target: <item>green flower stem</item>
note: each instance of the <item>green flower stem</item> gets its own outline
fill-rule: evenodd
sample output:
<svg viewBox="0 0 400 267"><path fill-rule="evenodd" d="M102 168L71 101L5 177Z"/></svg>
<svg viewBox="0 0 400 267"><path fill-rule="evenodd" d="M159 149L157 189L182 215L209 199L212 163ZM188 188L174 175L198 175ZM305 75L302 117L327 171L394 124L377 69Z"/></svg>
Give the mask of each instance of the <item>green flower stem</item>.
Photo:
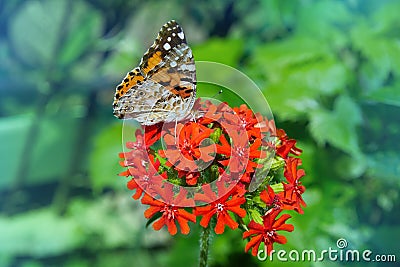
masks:
<svg viewBox="0 0 400 267"><path fill-rule="evenodd" d="M202 228L202 231L200 237L200 254L199 267L207 267L208 256L209 250L210 241L211 229L211 225L209 224L207 228Z"/></svg>

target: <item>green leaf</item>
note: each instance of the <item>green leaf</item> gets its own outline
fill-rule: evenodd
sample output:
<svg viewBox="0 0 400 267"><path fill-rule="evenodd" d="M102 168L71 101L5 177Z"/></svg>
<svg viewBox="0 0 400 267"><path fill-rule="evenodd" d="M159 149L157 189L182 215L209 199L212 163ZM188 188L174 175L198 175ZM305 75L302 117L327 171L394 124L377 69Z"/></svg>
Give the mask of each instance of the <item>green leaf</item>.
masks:
<svg viewBox="0 0 400 267"><path fill-rule="evenodd" d="M268 80L267 84L264 88L263 92L273 112L283 119L296 119L318 108L319 104L316 100L321 96L330 96L343 91L349 81L350 73L347 67L337 59L329 49L326 44L300 37L294 37L284 41L266 45L256 51L253 58L253 64L263 78Z"/></svg>
<svg viewBox="0 0 400 267"><path fill-rule="evenodd" d="M118 155L124 148L121 140L122 132L120 124L116 124L103 130L93 139L93 148L90 154L89 161L89 174L94 191L99 192L108 187L115 188L125 188L123 184L125 180L124 176L119 178L118 174L126 169L117 164L121 161Z"/></svg>
<svg viewBox="0 0 400 267"><path fill-rule="evenodd" d="M352 155L360 155L360 149L358 143L358 138L356 130L358 125L361 123L361 113L356 103L354 103L352 99L344 95L340 95L335 102L333 111L321 110L318 112L311 113L310 124L310 132L317 142L321 145L328 143Z"/></svg>
<svg viewBox="0 0 400 267"><path fill-rule="evenodd" d="M46 0L44 1L30 1L26 2L12 20L11 25L10 38L13 46L20 59L27 64L36 68L45 68L57 66L62 67L77 60L100 38L101 30L101 18L97 12L93 9L89 9L83 2L77 1L72 2L64 0L56 1Z"/></svg>
<svg viewBox="0 0 400 267"><path fill-rule="evenodd" d="M334 168L340 176L341 177L343 177L347 179L352 179L360 177L366 170L367 168L366 158L362 154L358 155L351 154L353 155L351 156L347 155L343 155L340 157L333 163L335 167Z"/></svg>
<svg viewBox="0 0 400 267"><path fill-rule="evenodd" d="M368 90L375 90L386 84L388 78L392 73L400 75L400 59L398 56L400 52L400 46L398 45L399 25L396 12L400 5L397 3L391 3L379 9L374 15L359 23L351 30L350 37L354 47L361 53L362 57L366 59L361 62L361 78L362 86Z"/></svg>
<svg viewBox="0 0 400 267"><path fill-rule="evenodd" d="M32 66L40 67L47 66L49 62L53 61L60 36L61 28L63 26L63 19L67 10L67 2L65 1L41 1L29 1L24 4L11 21L10 39L15 50L21 60Z"/></svg>
<svg viewBox="0 0 400 267"><path fill-rule="evenodd" d="M387 2L380 8L375 12L373 14L371 22L374 26L374 30L389 37L398 38L400 31L400 23L398 17L398 10L400 10L400 3L397 1L389 2L391 1Z"/></svg>
<svg viewBox="0 0 400 267"><path fill-rule="evenodd" d="M346 44L346 34L343 30L343 26L347 26L354 22L355 18L354 14L351 13L345 3L337 1L317 1L313 2L303 3L299 9L299 16L296 32L304 35L311 36L315 39L321 39L329 41L334 46Z"/></svg>
<svg viewBox="0 0 400 267"><path fill-rule="evenodd" d="M259 224L263 224L263 220L261 215L258 211L253 209L249 209L248 211L250 216L250 219L255 221L255 222Z"/></svg>
<svg viewBox="0 0 400 267"><path fill-rule="evenodd" d="M273 189L276 194L277 194L284 191L283 185L282 183L278 183L276 184L270 185L272 189Z"/></svg>
<svg viewBox="0 0 400 267"><path fill-rule="evenodd" d="M193 46L193 54L196 60L203 61L209 61L222 63L231 66L238 66L239 60L243 53L244 45L243 40L239 39L218 39L214 38L216 39L211 39L204 43L200 45ZM227 53L227 48L229 48L229 53Z"/></svg>
<svg viewBox="0 0 400 267"><path fill-rule="evenodd" d="M373 252L378 254L378 253L382 255L396 255L396 261L398 261L399 254L398 245L398 239L400 236L400 230L398 226L399 225L381 225L380 227L375 229L375 231L370 240L370 242L376 246L378 250Z"/></svg>
<svg viewBox="0 0 400 267"><path fill-rule="evenodd" d="M12 117L4 118L0 118L0 153L1 157L0 164L0 168L2 171L2 179L0 179L0 188L3 190L12 187L19 168L20 168L25 164L19 159L21 159L26 138L28 137L28 131L31 126L32 122L32 116L14 116Z"/></svg>
<svg viewBox="0 0 400 267"><path fill-rule="evenodd" d="M63 65L68 65L78 60L88 52L94 52L89 50L96 48L96 44L101 36L102 22L100 14L93 9L88 8L84 2L76 1L75 0L71 15L68 20L68 31L66 36L63 36L63 43L59 57L58 64Z"/></svg>
<svg viewBox="0 0 400 267"><path fill-rule="evenodd" d="M75 199L69 204L68 217L72 219L81 227L81 235L86 238L86 248L95 249L114 248L124 246L134 246L142 239L144 235L153 234L150 230L147 234L143 229L146 220L143 216L143 210L139 207L139 203L134 201L124 192L119 194L114 192L114 194L105 194L93 201L89 201L81 199Z"/></svg>
<svg viewBox="0 0 400 267"><path fill-rule="evenodd" d="M400 185L399 181L400 173L400 168L399 170L400 162L400 156L398 152L392 151L380 151L375 153L371 153L367 155L367 161L368 168L367 172L369 176L375 177L378 179L383 179L389 182L394 182Z"/></svg>
<svg viewBox="0 0 400 267"><path fill-rule="evenodd" d="M386 104L400 107L400 82L397 82L395 85L391 86L383 87L373 91L366 95L366 100L368 100L382 103Z"/></svg>
<svg viewBox="0 0 400 267"><path fill-rule="evenodd" d="M26 181L30 184L41 184L45 182L57 180L60 177L69 174L72 158L76 148L73 144L76 144L79 132L80 120L78 119L65 116L57 116L55 117L42 117L39 123L37 123L38 131L38 136L31 148L32 151L31 158L28 163L30 172L26 177ZM28 139L28 141L34 141Z"/></svg>
<svg viewBox="0 0 400 267"><path fill-rule="evenodd" d="M24 173L24 181L25 185L36 185L55 180L55 179L68 173L74 147L70 144L75 144L77 135L77 126L78 120L72 118L60 117L52 118L43 116L39 122L29 116L14 117L4 118L0 120L0 139L2 143L0 150L5 157L0 161L0 168L5 171L3 174L5 178L0 180L0 187L10 188L19 168L25 168L30 171ZM33 122L37 135L28 136ZM26 142L29 146L29 155L22 155ZM37 136L36 140L31 138ZM27 160L23 163L21 160Z"/></svg>
<svg viewBox="0 0 400 267"><path fill-rule="evenodd" d="M81 244L84 237L79 234L79 228L76 222L70 219L60 217L49 209L44 209L24 213L13 217L0 217L0 234L5 242L0 242L0 252L12 255L21 255L44 256L59 255L75 248Z"/></svg>

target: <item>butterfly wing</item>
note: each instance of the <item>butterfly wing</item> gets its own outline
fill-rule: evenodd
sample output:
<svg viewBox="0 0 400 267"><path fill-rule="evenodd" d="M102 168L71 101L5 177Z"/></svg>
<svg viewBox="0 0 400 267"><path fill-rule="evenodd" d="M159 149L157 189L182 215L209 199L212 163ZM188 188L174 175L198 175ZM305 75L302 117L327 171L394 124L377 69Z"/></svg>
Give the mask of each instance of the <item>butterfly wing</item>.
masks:
<svg viewBox="0 0 400 267"><path fill-rule="evenodd" d="M149 125L164 121L168 122L181 119L189 114L193 106L196 95L196 80L195 65L192 52L186 42L185 36L181 27L174 21L170 21L162 27L155 42L144 55L138 67L128 73L121 83L117 87L114 102L114 115L121 119L126 118L133 118L145 125Z"/></svg>

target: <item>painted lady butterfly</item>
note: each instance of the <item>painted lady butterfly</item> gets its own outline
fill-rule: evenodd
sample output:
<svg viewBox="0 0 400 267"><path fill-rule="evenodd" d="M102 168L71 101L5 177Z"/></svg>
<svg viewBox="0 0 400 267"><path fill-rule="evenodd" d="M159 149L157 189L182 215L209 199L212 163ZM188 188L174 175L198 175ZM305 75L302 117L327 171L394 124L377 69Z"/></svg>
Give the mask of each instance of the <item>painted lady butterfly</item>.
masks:
<svg viewBox="0 0 400 267"><path fill-rule="evenodd" d="M191 50L187 44L183 29L172 19L162 27L154 43L143 56L139 65L127 74L121 83L117 86L113 104L114 115L121 119L128 119L132 118L144 125L151 125L161 122L167 122L178 121L187 117L191 112L196 96L196 72L194 59Z"/></svg>

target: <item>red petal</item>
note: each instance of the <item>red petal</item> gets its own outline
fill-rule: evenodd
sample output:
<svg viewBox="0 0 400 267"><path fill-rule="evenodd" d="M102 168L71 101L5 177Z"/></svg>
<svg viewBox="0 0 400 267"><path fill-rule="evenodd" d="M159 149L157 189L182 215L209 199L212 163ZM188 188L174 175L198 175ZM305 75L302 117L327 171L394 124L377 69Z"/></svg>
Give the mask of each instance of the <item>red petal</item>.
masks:
<svg viewBox="0 0 400 267"><path fill-rule="evenodd" d="M161 209L158 207L150 206L144 213L144 217L146 218L150 218L154 216L158 211L159 213Z"/></svg>
<svg viewBox="0 0 400 267"><path fill-rule="evenodd" d="M222 215L223 222L227 225L232 229L236 229L238 227L238 223L231 218L227 212L224 212L220 215Z"/></svg>
<svg viewBox="0 0 400 267"><path fill-rule="evenodd" d="M212 217L215 213L216 212L211 211L213 212L210 212L204 215L203 216L200 222L200 225L204 227L208 227L210 221Z"/></svg>
<svg viewBox="0 0 400 267"><path fill-rule="evenodd" d="M183 218L178 216L177 219L178 222L181 230L181 233L186 235L187 234L190 232L190 227L188 226L188 222L187 220Z"/></svg>
<svg viewBox="0 0 400 267"><path fill-rule="evenodd" d="M267 190L263 190L260 194L260 199L265 202L269 206L273 204L273 202L275 194L272 188L268 185L268 193Z"/></svg>
<svg viewBox="0 0 400 267"><path fill-rule="evenodd" d="M245 252L249 252L247 251L251 248L253 248L252 251L253 256L256 256L258 251L259 246L262 240L262 235L258 235L250 239L250 241L246 244L245 248Z"/></svg>
<svg viewBox="0 0 400 267"><path fill-rule="evenodd" d="M278 243L283 244L287 243L287 241L286 237L282 235L276 234L275 239L274 237L274 241Z"/></svg>
<svg viewBox="0 0 400 267"><path fill-rule="evenodd" d="M189 220L193 222L196 222L196 215L193 214L183 209L179 209L178 212L178 216L179 214L178 218L181 217L185 219L185 220Z"/></svg>
<svg viewBox="0 0 400 267"><path fill-rule="evenodd" d="M247 200L243 197L239 197L236 195L234 196L230 200L226 201L226 204L229 206L238 206L245 203L246 201Z"/></svg>
<svg viewBox="0 0 400 267"><path fill-rule="evenodd" d="M145 194L141 200L142 205L143 204L159 207L161 208L164 207L165 203L164 203L153 198L147 194Z"/></svg>
<svg viewBox="0 0 400 267"><path fill-rule="evenodd" d="M258 232L262 232L264 230L264 226L260 224L259 224L252 220L248 225L248 228L252 229Z"/></svg>
<svg viewBox="0 0 400 267"><path fill-rule="evenodd" d="M175 235L177 232L177 228L175 222L173 220L170 220L166 221L166 222L168 229L168 230L171 235Z"/></svg>
<svg viewBox="0 0 400 267"><path fill-rule="evenodd" d="M163 137L166 145L168 146L169 145L175 146L175 139L172 135L168 134L165 134L167 135L163 135L165 136Z"/></svg>
<svg viewBox="0 0 400 267"><path fill-rule="evenodd" d="M153 223L153 229L157 231L161 229L165 224L165 219L162 215L162 217L158 219L158 220Z"/></svg>
<svg viewBox="0 0 400 267"><path fill-rule="evenodd" d="M231 211L238 215L238 216L243 218L244 217L246 216L246 210L243 209L238 206L235 206L231 207L227 207L226 209Z"/></svg>

